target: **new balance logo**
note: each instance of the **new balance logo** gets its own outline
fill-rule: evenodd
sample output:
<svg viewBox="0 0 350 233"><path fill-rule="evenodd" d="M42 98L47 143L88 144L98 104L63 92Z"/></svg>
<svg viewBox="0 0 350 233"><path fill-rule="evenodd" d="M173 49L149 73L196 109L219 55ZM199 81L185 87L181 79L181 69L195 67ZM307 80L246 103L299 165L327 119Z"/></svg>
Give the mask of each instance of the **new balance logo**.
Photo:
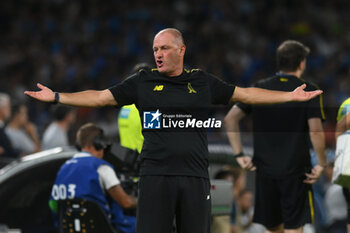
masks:
<svg viewBox="0 0 350 233"><path fill-rule="evenodd" d="M162 91L164 87L164 85L156 85L153 90L154 91Z"/></svg>

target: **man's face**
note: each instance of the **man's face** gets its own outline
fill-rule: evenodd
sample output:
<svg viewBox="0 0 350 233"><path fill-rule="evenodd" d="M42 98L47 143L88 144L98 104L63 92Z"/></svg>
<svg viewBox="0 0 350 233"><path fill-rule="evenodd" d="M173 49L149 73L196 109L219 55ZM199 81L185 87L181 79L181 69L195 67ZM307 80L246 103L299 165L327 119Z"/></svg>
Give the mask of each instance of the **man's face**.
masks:
<svg viewBox="0 0 350 233"><path fill-rule="evenodd" d="M19 120L21 125L25 125L28 121L28 111L26 106L22 105L20 108L18 113L17 114L18 120Z"/></svg>
<svg viewBox="0 0 350 233"><path fill-rule="evenodd" d="M248 210L252 207L253 203L253 198L251 193L247 192L240 197L238 201L241 209L243 212L249 211Z"/></svg>
<svg viewBox="0 0 350 233"><path fill-rule="evenodd" d="M153 47L155 61L159 72L168 76L176 76L182 74L183 64L183 59L185 51L185 46L177 41L172 34L168 32L165 32L158 35L154 38Z"/></svg>
<svg viewBox="0 0 350 233"><path fill-rule="evenodd" d="M3 107L0 108L0 120L5 121L6 121L10 118L11 114L11 106L10 101L6 101L6 103L4 103Z"/></svg>
<svg viewBox="0 0 350 233"><path fill-rule="evenodd" d="M77 113L77 112L74 108L72 111L71 110L67 116L66 116L68 120L66 120L70 123L68 124L71 125L76 121Z"/></svg>

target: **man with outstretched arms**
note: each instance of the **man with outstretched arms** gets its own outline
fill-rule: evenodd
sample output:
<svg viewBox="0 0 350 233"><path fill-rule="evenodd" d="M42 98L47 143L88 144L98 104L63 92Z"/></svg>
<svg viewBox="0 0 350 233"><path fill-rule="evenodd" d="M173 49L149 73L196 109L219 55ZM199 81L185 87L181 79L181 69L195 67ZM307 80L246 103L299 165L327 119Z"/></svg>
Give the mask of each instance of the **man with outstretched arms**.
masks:
<svg viewBox="0 0 350 233"><path fill-rule="evenodd" d="M201 109L206 109L214 104L227 104L231 101L245 102L251 104L278 103L294 101L306 101L320 94L321 91L304 92L306 85L302 85L291 92L270 91L257 88L242 88L227 84L219 79L201 70L188 71L184 69L184 57L186 49L182 35L177 29L169 28L161 31L156 34L153 41L153 51L157 69L147 70L141 70L116 86L101 91L91 90L73 93L58 93L38 83L39 91L26 91L25 94L42 101L49 102L57 102L74 106L96 107L135 104L139 111L143 127L144 142L141 154L141 175L139 187L139 196L137 212L137 233L162 233L171 231L174 216L176 216L177 228L179 232L201 233L209 232L210 212L210 186L208 174L208 154L206 132L202 125L206 113ZM180 123L185 117L190 124ZM177 119L179 115L181 120Z"/></svg>

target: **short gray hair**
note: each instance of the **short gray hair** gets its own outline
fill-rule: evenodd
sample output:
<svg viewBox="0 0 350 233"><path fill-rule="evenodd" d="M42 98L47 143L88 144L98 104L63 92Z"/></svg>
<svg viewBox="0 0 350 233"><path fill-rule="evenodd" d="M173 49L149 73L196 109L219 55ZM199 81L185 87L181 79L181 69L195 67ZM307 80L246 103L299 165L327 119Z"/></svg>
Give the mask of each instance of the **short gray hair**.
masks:
<svg viewBox="0 0 350 233"><path fill-rule="evenodd" d="M8 94L4 93L1 93L0 91L0 107L4 107L6 103L7 104L10 100L10 96Z"/></svg>
<svg viewBox="0 0 350 233"><path fill-rule="evenodd" d="M182 34L178 29L174 28L168 28L164 29L158 32L155 36L155 37L163 33L169 33L173 35L174 37L175 42L180 46L180 45L184 45L185 44L184 41Z"/></svg>

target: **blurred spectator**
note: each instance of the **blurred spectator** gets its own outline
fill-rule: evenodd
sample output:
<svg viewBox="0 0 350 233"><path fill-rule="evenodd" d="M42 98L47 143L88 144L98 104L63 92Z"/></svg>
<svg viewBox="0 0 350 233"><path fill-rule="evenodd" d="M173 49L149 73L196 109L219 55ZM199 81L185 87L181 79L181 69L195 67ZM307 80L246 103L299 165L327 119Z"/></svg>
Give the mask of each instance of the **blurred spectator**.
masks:
<svg viewBox="0 0 350 233"><path fill-rule="evenodd" d="M10 140L6 134L5 131L5 125L6 121L10 118L11 114L10 97L10 96L4 93L0 93L0 156L5 157L17 158L20 154L14 149Z"/></svg>
<svg viewBox="0 0 350 233"><path fill-rule="evenodd" d="M98 121L97 125L101 128L102 128L105 134L108 138L117 140L118 134L118 122L116 118L117 116L116 112L114 108L109 108L102 112L103 116L101 120Z"/></svg>
<svg viewBox="0 0 350 233"><path fill-rule="evenodd" d="M325 231L327 224L327 212L325 206L325 200L324 202L326 192L332 183L332 174L334 159L334 153L326 153L327 162L327 166L325 167L324 172L318 181L314 184L313 188L314 200L314 207L315 211L314 223L315 229L317 233L322 232L322 233ZM315 152L313 150L311 156L312 165L317 164L318 162L317 156Z"/></svg>
<svg viewBox="0 0 350 233"><path fill-rule="evenodd" d="M223 215L221 216L214 216L212 221L211 228L211 233L230 233L231 231L230 216L228 215ZM214 179L218 179L227 180L233 182L233 175L231 171L227 170L219 170L214 177ZM233 192L232 195L233 197Z"/></svg>
<svg viewBox="0 0 350 233"><path fill-rule="evenodd" d="M56 105L53 110L53 116L54 120L48 127L45 131L43 135L42 142L42 146L43 150L44 150L56 147L69 146L68 131L71 125L75 122L76 118L76 110L70 107L61 105Z"/></svg>
<svg viewBox="0 0 350 233"><path fill-rule="evenodd" d="M325 208L327 215L327 233L347 233L347 204L344 196L342 187L336 184L333 184L330 182L328 188L326 192L324 200L325 204ZM334 163L327 167L327 172L325 173L329 181L332 179L333 167Z"/></svg>
<svg viewBox="0 0 350 233"><path fill-rule="evenodd" d="M246 172L245 170L238 166L236 167L231 167L231 171L233 176L234 185L233 186L233 200L234 200L232 208L231 219L231 232L234 233L238 232L238 229L236 225L237 207L237 201L239 197L239 195L246 187L246 178L247 180Z"/></svg>
<svg viewBox="0 0 350 233"><path fill-rule="evenodd" d="M233 167L230 169L233 175L234 184L233 191L234 199L237 200L238 196L241 191L245 189L246 185L247 175L245 170L238 166L237 167Z"/></svg>
<svg viewBox="0 0 350 233"><path fill-rule="evenodd" d="M339 136L345 133L349 130L350 130L350 98L347 98L341 105L339 108L337 118L337 122L335 135L336 141L338 137Z"/></svg>
<svg viewBox="0 0 350 233"><path fill-rule="evenodd" d="M336 130L335 135L336 141L340 135L345 134L349 134L350 126L350 98L347 98L341 105L339 108L337 118ZM342 187L343 194L345 198L347 206L347 232L349 233L350 231L350 192L348 188L346 187ZM342 146L338 145L338 141L337 142L337 150L338 152L338 147L342 148ZM348 135L343 136L348 138ZM337 158L340 159L341 155Z"/></svg>
<svg viewBox="0 0 350 233"><path fill-rule="evenodd" d="M5 130L12 143L13 147L18 150L21 156L40 151L40 142L36 126L28 120L28 111L27 107L23 104L14 104L12 107L12 115L10 120Z"/></svg>
<svg viewBox="0 0 350 233"><path fill-rule="evenodd" d="M237 201L237 208L235 222L235 227L232 232L235 233L264 233L265 229L262 225L258 224L252 222L253 216L253 194L249 191L244 189L239 193Z"/></svg>

